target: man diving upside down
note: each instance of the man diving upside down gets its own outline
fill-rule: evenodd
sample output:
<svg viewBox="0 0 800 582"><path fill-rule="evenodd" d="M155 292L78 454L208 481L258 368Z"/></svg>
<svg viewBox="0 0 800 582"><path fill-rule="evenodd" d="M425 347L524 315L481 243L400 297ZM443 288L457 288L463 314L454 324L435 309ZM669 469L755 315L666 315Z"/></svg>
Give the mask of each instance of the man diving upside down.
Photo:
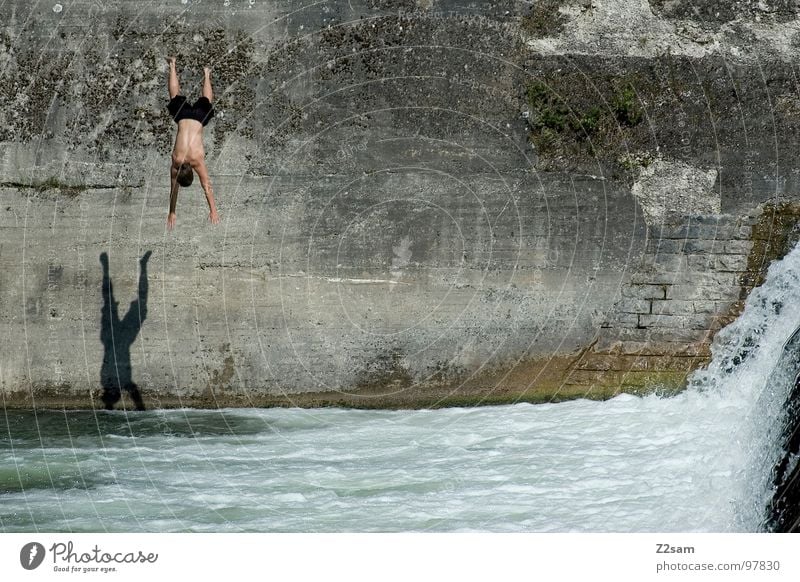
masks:
<svg viewBox="0 0 800 582"><path fill-rule="evenodd" d="M210 68L204 68L204 82L201 96L193 105L181 94L174 56L167 59L169 63L169 76L168 87L170 99L167 109L177 124L178 128L171 158L171 181L169 213L167 220L167 228L171 230L176 224L176 205L179 186L189 187L193 180L193 172L197 173L209 207L209 220L214 224L218 224L219 220L210 179L205 162L205 154L203 144L203 128L214 115L212 102L213 96L210 78Z"/></svg>

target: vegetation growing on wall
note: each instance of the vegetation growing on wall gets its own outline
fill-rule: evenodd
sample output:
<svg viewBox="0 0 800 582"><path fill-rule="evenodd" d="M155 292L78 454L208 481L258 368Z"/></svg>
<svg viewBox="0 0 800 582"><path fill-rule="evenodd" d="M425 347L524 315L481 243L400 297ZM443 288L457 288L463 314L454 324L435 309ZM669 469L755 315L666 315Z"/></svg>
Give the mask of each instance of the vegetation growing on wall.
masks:
<svg viewBox="0 0 800 582"><path fill-rule="evenodd" d="M638 103L638 100L633 86L629 82L618 88L612 97L611 105L616 118L619 123L628 126L634 126L641 122L642 118L642 111Z"/></svg>
<svg viewBox="0 0 800 582"><path fill-rule="evenodd" d="M57 177L52 176L44 181L33 185L34 189L40 192L57 189L64 195L69 197L73 197L87 190L87 187L83 185L68 184L60 181Z"/></svg>
<svg viewBox="0 0 800 582"><path fill-rule="evenodd" d="M528 123L531 130L531 139L538 153L557 155L576 153L597 155L598 150L605 157L616 159L611 154L617 150L621 140L620 131L639 125L643 119L643 111L631 82L619 82L615 85L606 103L572 104L544 82L536 81L527 86Z"/></svg>

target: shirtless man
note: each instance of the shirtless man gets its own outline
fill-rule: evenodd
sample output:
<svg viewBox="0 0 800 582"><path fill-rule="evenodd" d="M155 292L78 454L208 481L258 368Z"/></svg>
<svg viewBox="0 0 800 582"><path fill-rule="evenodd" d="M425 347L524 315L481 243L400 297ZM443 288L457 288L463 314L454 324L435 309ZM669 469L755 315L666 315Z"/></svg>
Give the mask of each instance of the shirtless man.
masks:
<svg viewBox="0 0 800 582"><path fill-rule="evenodd" d="M170 99L167 109L177 124L178 128L171 160L171 181L169 214L167 220L167 227L170 231L176 224L176 205L179 186L189 187L193 180L193 172L197 173L209 207L209 220L214 224L220 223L215 203L211 183L205 161L203 142L203 128L214 115L212 102L213 98L209 68L204 68L204 81L202 95L193 105L181 94L174 56L168 59L170 69L168 87Z"/></svg>

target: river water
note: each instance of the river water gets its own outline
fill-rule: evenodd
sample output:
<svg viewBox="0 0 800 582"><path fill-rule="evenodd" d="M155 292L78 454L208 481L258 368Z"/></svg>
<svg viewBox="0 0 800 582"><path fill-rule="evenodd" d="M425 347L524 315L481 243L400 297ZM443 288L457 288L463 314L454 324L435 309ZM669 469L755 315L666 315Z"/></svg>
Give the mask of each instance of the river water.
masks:
<svg viewBox="0 0 800 582"><path fill-rule="evenodd" d="M112 412L0 411L0 532L52 531L188 531L329 532L352 531L578 531L609 532L685 531L760 531L771 492L770 470L781 454L774 432L789 386L775 378L784 344L800 322L800 254L796 250L771 268L767 283L750 295L744 315L717 336L712 365L695 375L688 390L672 398L621 396L605 402L577 401L553 404L414 411L385 411L273 409L260 410Z"/></svg>

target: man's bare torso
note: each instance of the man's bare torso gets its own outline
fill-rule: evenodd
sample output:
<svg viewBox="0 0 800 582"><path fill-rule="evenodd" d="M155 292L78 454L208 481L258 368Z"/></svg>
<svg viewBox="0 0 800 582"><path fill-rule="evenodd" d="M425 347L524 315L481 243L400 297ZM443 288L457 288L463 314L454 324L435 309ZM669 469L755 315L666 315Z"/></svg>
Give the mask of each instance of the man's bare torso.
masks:
<svg viewBox="0 0 800 582"><path fill-rule="evenodd" d="M203 162L205 157L203 142L203 127L201 123L195 120L189 119L184 119L178 122L178 127L172 154L172 161L174 166L179 166L184 163L188 163L194 167Z"/></svg>

